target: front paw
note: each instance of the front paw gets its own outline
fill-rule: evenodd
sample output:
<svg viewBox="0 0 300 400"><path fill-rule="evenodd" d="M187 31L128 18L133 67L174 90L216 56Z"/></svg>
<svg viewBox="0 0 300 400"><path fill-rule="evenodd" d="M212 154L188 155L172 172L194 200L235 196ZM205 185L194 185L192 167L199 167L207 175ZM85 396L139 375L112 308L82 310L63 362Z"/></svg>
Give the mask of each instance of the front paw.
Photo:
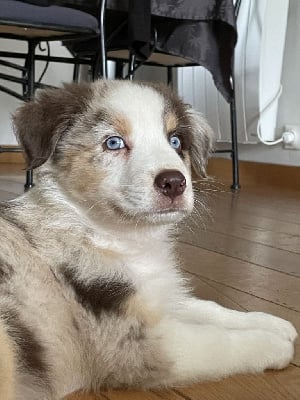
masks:
<svg viewBox="0 0 300 400"><path fill-rule="evenodd" d="M247 316L251 322L251 326L256 329L262 329L276 334L289 341L294 342L298 336L297 332L293 325L290 322L278 317L268 314L261 312L250 312Z"/></svg>
<svg viewBox="0 0 300 400"><path fill-rule="evenodd" d="M262 364L265 364L263 369L282 369L288 366L293 359L294 353L294 347L293 343L289 340L284 339L278 336L273 333L266 332L261 335L261 343L259 343L263 346L259 349L259 344L257 349L262 357Z"/></svg>
<svg viewBox="0 0 300 400"><path fill-rule="evenodd" d="M291 361L292 361L294 353L294 346L292 342L283 338L272 332L257 330L247 330L249 331L232 332L231 335L235 336L236 343L239 343L237 355L239 357L242 368L240 372L260 373L268 369L282 369L288 366Z"/></svg>

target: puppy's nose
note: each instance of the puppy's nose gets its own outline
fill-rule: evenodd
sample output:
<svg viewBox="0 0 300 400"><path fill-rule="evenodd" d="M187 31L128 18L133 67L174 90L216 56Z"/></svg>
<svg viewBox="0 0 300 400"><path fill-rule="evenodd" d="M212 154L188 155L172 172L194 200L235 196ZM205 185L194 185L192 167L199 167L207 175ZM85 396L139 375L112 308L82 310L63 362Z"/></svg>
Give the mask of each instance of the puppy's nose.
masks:
<svg viewBox="0 0 300 400"><path fill-rule="evenodd" d="M186 181L184 175L180 172L176 170L165 170L157 175L154 181L154 185L158 191L174 200L174 198L182 194L186 187Z"/></svg>

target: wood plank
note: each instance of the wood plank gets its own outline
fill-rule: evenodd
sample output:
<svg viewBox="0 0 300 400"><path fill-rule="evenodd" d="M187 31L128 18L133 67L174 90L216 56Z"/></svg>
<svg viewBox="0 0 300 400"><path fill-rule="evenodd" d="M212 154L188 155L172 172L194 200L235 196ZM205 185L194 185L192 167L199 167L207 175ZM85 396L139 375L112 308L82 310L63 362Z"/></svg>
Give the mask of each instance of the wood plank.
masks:
<svg viewBox="0 0 300 400"><path fill-rule="evenodd" d="M207 227L207 230L214 232L226 234L234 237L248 240L252 242L258 243L284 250L300 254L300 225L273 220L262 217L246 216L236 216L236 219L221 218L215 221L211 226Z"/></svg>
<svg viewBox="0 0 300 400"><path fill-rule="evenodd" d="M124 400L128 399L133 400L158 400L162 399L167 400L183 400L184 398L183 396L171 390L157 390L153 391L123 390L111 390L107 391L104 391L99 394L89 394L81 392L80 391L69 395L64 398L64 400Z"/></svg>
<svg viewBox="0 0 300 400"><path fill-rule="evenodd" d="M294 222L287 222L277 219L281 215L280 208L275 207L273 199L269 199L268 208L274 210L273 218L267 217L263 215L253 215L251 206L245 206L239 195L236 199L234 194L229 194L226 196L222 195L219 199L208 200L208 204L211 208L210 212L212 216L211 220L204 218L204 227L200 218L195 218L196 213L190 220L186 221L186 225L190 224L191 228L197 232L199 231L198 221L200 224L200 231L203 229L236 237L294 252L300 254L300 223ZM295 210L300 217L300 196L297 200L297 206ZM290 206L290 201L285 200L285 210ZM197 206L197 199L195 205Z"/></svg>
<svg viewBox="0 0 300 400"><path fill-rule="evenodd" d="M172 390L166 391L168 390L159 390L161 391L155 390L157 391L153 391L160 399L169 400L182 400L186 399L186 398Z"/></svg>
<svg viewBox="0 0 300 400"><path fill-rule="evenodd" d="M219 183L211 182L200 182L195 184L195 191L196 197L200 200L204 197L206 203L212 212L213 216L219 216L230 211L233 217L238 212L249 215L262 216L288 222L296 223L300 224L300 191L295 191L284 189L278 190L278 188L266 187L243 187L239 192L233 192L227 187Z"/></svg>
<svg viewBox="0 0 300 400"><path fill-rule="evenodd" d="M240 161L239 164L241 186L246 185L269 185L282 188L290 188L294 190L300 190L300 168L295 166L289 166L273 164L259 163L254 162ZM232 163L230 159L218 157L213 157L209 160L208 167L208 174L214 176L227 183L232 183Z"/></svg>
<svg viewBox="0 0 300 400"><path fill-rule="evenodd" d="M11 164L20 164L21 166L25 166L25 161L24 157L23 152L2 152L4 153L0 153L0 163ZM15 146L11 145L13 146L6 146L4 147L16 148L19 146Z"/></svg>
<svg viewBox="0 0 300 400"><path fill-rule="evenodd" d="M185 396L190 400L197 400L201 399L206 400L285 400L298 400L300 397L300 369L296 367L291 366L283 371L269 371L263 374L257 375L237 375L218 382L211 382L194 385L190 387L181 389L176 389L176 392Z"/></svg>
<svg viewBox="0 0 300 400"><path fill-rule="evenodd" d="M163 391L108 391L104 393L106 397L110 400L124 400L128 399L133 400L158 400L162 399L169 400L183 400L183 398L180 394L174 393L176 392L165 390L161 390Z"/></svg>
<svg viewBox="0 0 300 400"><path fill-rule="evenodd" d="M5 201L11 200L15 198L16 198L17 195L15 193L7 192L9 191L4 191L0 189L0 202Z"/></svg>
<svg viewBox="0 0 300 400"><path fill-rule="evenodd" d="M101 394L85 393L78 391L78 392L70 394L62 399L65 400L108 400L108 398Z"/></svg>
<svg viewBox="0 0 300 400"><path fill-rule="evenodd" d="M214 301L223 306L229 308L241 311L247 311L247 308L240 302L239 298L235 299L231 294L230 290L234 290L226 287L224 285L218 284L221 288L214 286L212 281L201 277L196 276L184 270L186 276L189 280L191 284L193 292L195 296L204 300L209 300ZM228 289L227 291L224 289ZM248 295L252 297L254 296Z"/></svg>
<svg viewBox="0 0 300 400"><path fill-rule="evenodd" d="M190 274L188 274L189 277L196 296L202 299L215 301L225 307L241 311L259 311L269 313L285 319L293 323L297 331L300 335L300 313L259 298L232 288L228 287L205 278L200 278ZM300 338L298 338L295 344L295 356L292 364L300 367Z"/></svg>
<svg viewBox="0 0 300 400"><path fill-rule="evenodd" d="M207 278L211 280L256 296L261 298L292 309L296 311L300 311L299 293L300 285L300 279L292 276L288 275L229 257L189 245L180 243L179 248L180 254L183 261L183 268L189 272L201 277Z"/></svg>
<svg viewBox="0 0 300 400"><path fill-rule="evenodd" d="M14 194L15 198L18 195L23 193L24 191L24 183L15 182L7 180L0 179L0 190L3 191ZM24 181L25 183L25 178Z"/></svg>
<svg viewBox="0 0 300 400"><path fill-rule="evenodd" d="M267 268L289 274L298 277L300 276L300 256L298 254L257 243L244 239L234 237L224 233L219 233L208 230L195 229L192 231L186 228L180 236L180 241L189 244L234 258L254 264L260 265Z"/></svg>

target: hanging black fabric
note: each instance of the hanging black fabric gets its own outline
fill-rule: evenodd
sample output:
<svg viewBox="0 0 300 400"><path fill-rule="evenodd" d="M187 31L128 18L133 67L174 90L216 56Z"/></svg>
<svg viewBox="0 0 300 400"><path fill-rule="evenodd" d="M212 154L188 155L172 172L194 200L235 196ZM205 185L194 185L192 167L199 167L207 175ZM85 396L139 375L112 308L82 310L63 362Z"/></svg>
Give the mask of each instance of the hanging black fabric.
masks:
<svg viewBox="0 0 300 400"><path fill-rule="evenodd" d="M93 7L97 7L98 3L98 0L17 0L27 3L39 6L52 6L54 5L68 7L89 7L87 8Z"/></svg>
<svg viewBox="0 0 300 400"><path fill-rule="evenodd" d="M232 0L107 0L106 25L107 38L111 38L107 44L107 50L131 49L141 60L147 59L151 54L153 47L154 31L158 32L155 42L155 52L173 55L186 59L187 63L204 66L211 73L217 88L222 93L226 100L230 101L232 94L231 80L232 72L232 60L237 37L236 25L233 2ZM77 8L96 15L99 5L99 0L21 0L25 2L41 5L57 5ZM66 43L70 51L78 55L84 55L93 54L98 45L97 39L88 40Z"/></svg>
<svg viewBox="0 0 300 400"><path fill-rule="evenodd" d="M151 53L150 49L151 35L151 0L129 0L128 11L128 36L129 46L130 50L134 52L139 58L143 60L149 57Z"/></svg>

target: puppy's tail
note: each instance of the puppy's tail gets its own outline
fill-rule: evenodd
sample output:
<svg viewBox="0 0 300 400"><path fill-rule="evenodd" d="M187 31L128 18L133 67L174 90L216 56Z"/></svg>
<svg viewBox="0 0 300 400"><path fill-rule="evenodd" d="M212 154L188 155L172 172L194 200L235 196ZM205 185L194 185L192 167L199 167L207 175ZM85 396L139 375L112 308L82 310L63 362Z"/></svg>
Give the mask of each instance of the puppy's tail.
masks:
<svg viewBox="0 0 300 400"><path fill-rule="evenodd" d="M3 400L14 400L14 391L15 369L15 360L14 347L11 340L8 335L5 329L3 322L2 323L0 319L0 398Z"/></svg>

